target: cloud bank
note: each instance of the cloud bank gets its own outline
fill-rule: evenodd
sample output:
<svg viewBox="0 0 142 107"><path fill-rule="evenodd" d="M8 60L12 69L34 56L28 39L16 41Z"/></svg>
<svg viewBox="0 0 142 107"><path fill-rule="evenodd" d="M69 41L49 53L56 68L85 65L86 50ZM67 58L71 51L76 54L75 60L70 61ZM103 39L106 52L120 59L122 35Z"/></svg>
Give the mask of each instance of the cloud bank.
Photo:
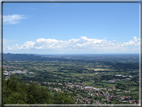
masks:
<svg viewBox="0 0 142 107"><path fill-rule="evenodd" d="M21 19L25 19L26 17L23 15L14 14L12 15L3 15L3 22L7 24L15 24L19 23Z"/></svg>
<svg viewBox="0 0 142 107"><path fill-rule="evenodd" d="M24 43L24 44L20 46L17 44L16 44L13 46L9 46L5 49L8 50L55 50L59 51L63 50L68 51L74 51L74 50L78 51L83 50L93 52L93 51L108 52L115 52L116 50L122 52L126 52L130 50L132 50L131 47L132 45L135 48L139 49L140 39L136 38L138 37L133 37L133 39L127 42L121 43L118 42L118 43L106 40L107 39L90 39L84 36L78 39L75 39L73 38L66 41L53 39L48 39L40 38L35 41L28 41Z"/></svg>

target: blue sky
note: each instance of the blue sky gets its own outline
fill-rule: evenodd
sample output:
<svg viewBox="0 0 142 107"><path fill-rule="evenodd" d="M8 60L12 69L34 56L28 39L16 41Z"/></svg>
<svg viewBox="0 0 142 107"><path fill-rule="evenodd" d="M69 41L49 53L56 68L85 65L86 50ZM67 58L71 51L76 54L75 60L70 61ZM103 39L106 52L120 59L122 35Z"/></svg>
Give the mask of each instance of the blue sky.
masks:
<svg viewBox="0 0 142 107"><path fill-rule="evenodd" d="M139 53L139 46L140 42L139 31L139 3L4 3L3 6L3 53L23 53L46 54L100 54L111 53L109 54L116 53Z"/></svg>

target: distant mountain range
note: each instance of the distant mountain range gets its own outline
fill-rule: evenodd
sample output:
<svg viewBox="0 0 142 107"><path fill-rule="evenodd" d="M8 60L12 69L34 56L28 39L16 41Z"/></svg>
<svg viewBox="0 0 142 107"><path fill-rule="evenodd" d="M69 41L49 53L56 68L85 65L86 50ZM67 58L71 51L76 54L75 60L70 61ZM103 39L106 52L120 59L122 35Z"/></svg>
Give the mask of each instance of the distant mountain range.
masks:
<svg viewBox="0 0 142 107"><path fill-rule="evenodd" d="M57 55L53 54L55 55L49 55L33 54L19 54L3 53L3 60L19 61L57 61L55 60L59 61L63 60L63 61L67 60L86 61L104 61L119 62L124 62L122 63L129 62L139 62L139 54L78 54L80 55L75 54L71 55L72 54L68 55L65 55L61 54Z"/></svg>
<svg viewBox="0 0 142 107"><path fill-rule="evenodd" d="M48 59L45 57L43 57L39 55L34 54L36 55L32 54L10 54L12 53L5 54L4 52L3 56L3 60L17 61L43 61Z"/></svg>

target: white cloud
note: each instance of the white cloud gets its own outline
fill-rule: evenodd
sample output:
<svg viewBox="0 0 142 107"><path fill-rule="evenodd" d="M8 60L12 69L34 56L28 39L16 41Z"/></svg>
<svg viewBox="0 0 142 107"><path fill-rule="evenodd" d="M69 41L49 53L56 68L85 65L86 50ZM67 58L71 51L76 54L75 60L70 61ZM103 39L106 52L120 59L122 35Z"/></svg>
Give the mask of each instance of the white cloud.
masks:
<svg viewBox="0 0 142 107"><path fill-rule="evenodd" d="M25 44L20 47L18 45L16 46L20 49L29 49L33 48L33 47L35 43L31 41L26 41L28 42L24 43Z"/></svg>
<svg viewBox="0 0 142 107"><path fill-rule="evenodd" d="M40 38L35 41L29 41L25 42L22 46L19 46L17 43L15 46L9 47L8 45L7 50L14 50L29 49L27 50L34 49L39 50L44 49L44 50L48 49L57 50L73 51L76 50L80 51L82 50L86 50L91 52L92 51L111 52L116 52L116 49L119 53L120 52L128 51L129 50L129 46L133 45L133 46L137 47L140 45L138 45L140 41L141 40L136 38L138 37L133 37L133 39L127 42L122 43L118 43L106 40L107 39L88 39L88 38L84 36L78 39L75 39L73 38L66 41L53 39L48 39Z"/></svg>
<svg viewBox="0 0 142 107"><path fill-rule="evenodd" d="M121 45L124 46L135 45L135 46L139 45L139 42L137 42L141 39L136 39L138 38L134 36L133 39L128 42L125 42Z"/></svg>
<svg viewBox="0 0 142 107"><path fill-rule="evenodd" d="M3 15L3 22L7 24L15 24L19 23L21 19L25 19L26 17L23 15L14 14L12 15Z"/></svg>

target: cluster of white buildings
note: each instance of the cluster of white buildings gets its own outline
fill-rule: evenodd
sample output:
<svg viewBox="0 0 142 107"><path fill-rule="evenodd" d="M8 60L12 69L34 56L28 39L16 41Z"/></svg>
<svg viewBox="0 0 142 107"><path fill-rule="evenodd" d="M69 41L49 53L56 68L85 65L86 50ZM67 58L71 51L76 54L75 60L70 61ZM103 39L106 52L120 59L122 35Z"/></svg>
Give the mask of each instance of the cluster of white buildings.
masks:
<svg viewBox="0 0 142 107"><path fill-rule="evenodd" d="M23 71L17 70L13 70L15 71L5 71L4 70L3 75L6 76L6 81L10 76L12 74L16 74L14 73L22 74L26 74L26 73L31 74L35 74L33 72ZM29 75L27 75L27 76L28 76Z"/></svg>
<svg viewBox="0 0 142 107"><path fill-rule="evenodd" d="M9 72L8 71L4 71L3 74L3 75L8 76L9 74Z"/></svg>
<svg viewBox="0 0 142 107"><path fill-rule="evenodd" d="M116 75L114 76L123 77L128 77L132 78L132 76L121 75L119 74L120 75Z"/></svg>
<svg viewBox="0 0 142 107"><path fill-rule="evenodd" d="M24 71L17 70L13 71L4 71L3 75L7 76L14 73L27 73L27 71Z"/></svg>
<svg viewBox="0 0 142 107"><path fill-rule="evenodd" d="M92 87L88 86L85 86L87 87L83 87L87 90L94 90L99 91L101 89Z"/></svg>

